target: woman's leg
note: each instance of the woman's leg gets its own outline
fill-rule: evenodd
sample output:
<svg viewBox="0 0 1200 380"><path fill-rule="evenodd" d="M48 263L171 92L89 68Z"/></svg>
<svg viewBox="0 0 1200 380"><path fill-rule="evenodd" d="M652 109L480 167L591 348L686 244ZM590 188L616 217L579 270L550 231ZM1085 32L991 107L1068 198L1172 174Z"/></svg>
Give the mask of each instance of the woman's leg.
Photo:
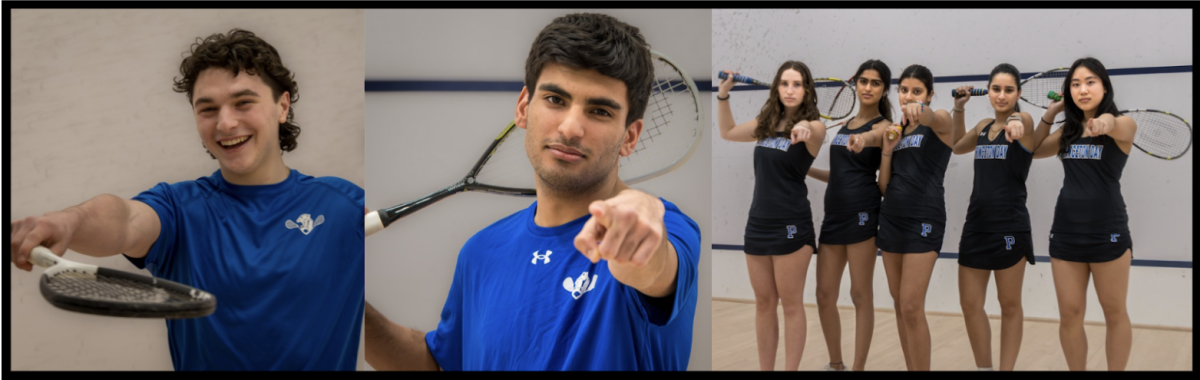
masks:
<svg viewBox="0 0 1200 380"><path fill-rule="evenodd" d="M1124 371L1130 354L1132 338L1131 324L1127 310L1126 303L1131 262L1131 250L1127 250L1119 259L1107 262L1090 264L1095 280L1094 285L1105 316L1106 334L1106 356L1109 371Z"/></svg>
<svg viewBox="0 0 1200 380"><path fill-rule="evenodd" d="M853 370L858 371L864 370L872 339L874 324L873 282L873 276L877 254L877 249L873 237L866 241L853 244L847 246L847 256L850 268L851 287L850 291L856 314L855 351Z"/></svg>
<svg viewBox="0 0 1200 380"><path fill-rule="evenodd" d="M986 292L989 279L992 271L959 265L958 280L961 307L968 337L977 367L984 368L992 368L991 339L990 323L984 307L986 300Z"/></svg>
<svg viewBox="0 0 1200 380"><path fill-rule="evenodd" d="M840 284L847 260L847 245L820 244L816 262L817 268L816 274L817 286L816 291L819 319L829 355L830 367L837 369L845 368L841 348L841 330L840 315L837 304L840 293Z"/></svg>
<svg viewBox="0 0 1200 380"><path fill-rule="evenodd" d="M771 257L773 261L775 287L783 307L784 321L785 370L793 371L798 370L806 341L807 324L803 299L807 272L813 253L813 247L806 245L799 250L790 254Z"/></svg>
<svg viewBox="0 0 1200 380"><path fill-rule="evenodd" d="M883 251L882 254L885 272L891 297L894 301L894 309L896 316L897 329L903 356L908 370L912 370L913 366L909 349L906 330L903 313L901 306L900 290L901 286L904 260L903 261L904 254L900 254Z"/></svg>
<svg viewBox="0 0 1200 380"><path fill-rule="evenodd" d="M1076 371L1086 371L1087 341L1083 326L1084 316L1086 305L1086 291L1090 271L1088 263L1067 261L1051 257L1052 270L1060 315L1060 340L1069 370Z"/></svg>
<svg viewBox="0 0 1200 380"><path fill-rule="evenodd" d="M1023 257L1018 263L1009 268L995 271L999 302L1001 307L1001 314L1000 371L1013 371L1023 336L1023 309L1022 302L1023 280L1027 263Z"/></svg>
<svg viewBox="0 0 1200 380"><path fill-rule="evenodd" d="M930 360L931 350L930 335L924 309L925 299L933 268L936 263L938 256L937 252L929 252L904 254L903 272L900 287L900 305L906 330L911 361L913 370L926 371L930 370Z"/></svg>
<svg viewBox="0 0 1200 380"><path fill-rule="evenodd" d="M746 259L751 285L755 295L755 325L760 369L766 371L774 370L776 353L778 342L778 325L777 308L779 296L775 288L773 261L771 256L760 256L747 254Z"/></svg>

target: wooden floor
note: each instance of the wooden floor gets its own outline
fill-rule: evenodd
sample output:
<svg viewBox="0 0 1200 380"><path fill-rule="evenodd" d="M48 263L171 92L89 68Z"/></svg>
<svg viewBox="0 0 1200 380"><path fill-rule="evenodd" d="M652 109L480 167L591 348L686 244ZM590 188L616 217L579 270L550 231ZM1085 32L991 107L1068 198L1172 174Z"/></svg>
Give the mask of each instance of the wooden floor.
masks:
<svg viewBox="0 0 1200 380"><path fill-rule="evenodd" d="M754 304L750 301L712 300L712 370L759 370L754 324ZM1192 331L1137 327L1133 329L1133 345L1126 370L1171 371L1192 371ZM931 314L927 315L932 343L932 370L961 371L975 371L976 367L961 315ZM1023 325L1024 333L1015 370L1068 370L1059 341L1057 321L1041 321L1027 320ZM895 314L891 309L875 309L875 326L866 371L906 370L898 338ZM809 304L806 308L808 323L806 344L800 365L800 370L820 370L829 359L815 304ZM1101 325L1085 324L1088 341L1088 370L1103 370L1107 369L1104 347L1105 328ZM840 309L844 363L848 366L852 365L854 349L854 307L844 307ZM993 366L999 367L1000 320L995 316L991 319ZM784 329L781 324L775 370L782 370L784 365L783 335ZM784 320L779 308L779 321Z"/></svg>

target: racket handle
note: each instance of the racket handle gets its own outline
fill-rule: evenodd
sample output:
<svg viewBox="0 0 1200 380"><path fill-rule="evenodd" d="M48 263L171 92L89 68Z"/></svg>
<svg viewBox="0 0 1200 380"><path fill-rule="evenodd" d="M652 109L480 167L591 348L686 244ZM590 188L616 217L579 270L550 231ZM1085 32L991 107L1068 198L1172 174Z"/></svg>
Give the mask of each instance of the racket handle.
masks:
<svg viewBox="0 0 1200 380"><path fill-rule="evenodd" d="M365 236L368 237L379 231L383 230L385 228L379 215L378 211L373 211L365 216Z"/></svg>
<svg viewBox="0 0 1200 380"><path fill-rule="evenodd" d="M969 96L980 96L989 94L987 89L973 89L969 91ZM960 93L956 90L952 90L952 97L956 98L960 98L966 96L966 94Z"/></svg>
<svg viewBox="0 0 1200 380"><path fill-rule="evenodd" d="M1047 99L1048 98L1054 101L1060 101L1063 99L1062 95L1054 91L1050 91L1047 95Z"/></svg>
<svg viewBox="0 0 1200 380"><path fill-rule="evenodd" d="M52 253L49 249L42 246L35 246L30 253L29 262L43 268L49 268L58 264L61 259L60 257Z"/></svg>
<svg viewBox="0 0 1200 380"><path fill-rule="evenodd" d="M740 75L733 75L733 81L746 84L760 85L769 87L770 86L762 82L746 76ZM723 71L718 73L718 78L723 80L729 77L729 74Z"/></svg>
<svg viewBox="0 0 1200 380"><path fill-rule="evenodd" d="M899 136L899 132L897 132L895 128L889 127L888 126L886 133L886 138L890 141L897 139Z"/></svg>

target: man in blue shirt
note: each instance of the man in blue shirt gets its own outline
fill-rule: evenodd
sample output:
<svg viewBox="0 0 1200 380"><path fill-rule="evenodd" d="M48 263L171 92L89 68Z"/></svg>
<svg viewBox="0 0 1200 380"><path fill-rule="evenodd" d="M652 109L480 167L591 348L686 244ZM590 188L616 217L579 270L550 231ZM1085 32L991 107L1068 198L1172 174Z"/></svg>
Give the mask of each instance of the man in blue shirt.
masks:
<svg viewBox="0 0 1200 380"><path fill-rule="evenodd" d="M437 330L424 333L395 324L367 304L365 327L366 359L378 370L683 370L688 367L696 302L700 236L698 225L669 202L626 186L618 175L618 158L632 153L644 125L642 120L654 76L649 49L638 29L604 14L573 14L556 19L537 35L526 63L525 85L516 108L516 125L527 130L525 147L536 174L537 201L531 206L497 222L474 235L460 251L452 284Z"/></svg>
<svg viewBox="0 0 1200 380"><path fill-rule="evenodd" d="M298 100L298 86L274 47L248 31L236 29L227 34L215 34L193 45L190 54L184 59L173 89L187 95L202 143L221 168L207 177L171 184L161 183L129 200L105 194L64 210L14 221L11 225L12 262L20 269L30 271L29 251L39 244L62 256L68 248L88 256L104 257L122 253L138 267L148 269L152 275L204 289L218 298L217 310L207 317L166 321L172 361L176 370L355 370L364 305L363 190L349 181L333 177L313 178L286 166L281 155L296 148L300 128L294 123L292 104Z"/></svg>

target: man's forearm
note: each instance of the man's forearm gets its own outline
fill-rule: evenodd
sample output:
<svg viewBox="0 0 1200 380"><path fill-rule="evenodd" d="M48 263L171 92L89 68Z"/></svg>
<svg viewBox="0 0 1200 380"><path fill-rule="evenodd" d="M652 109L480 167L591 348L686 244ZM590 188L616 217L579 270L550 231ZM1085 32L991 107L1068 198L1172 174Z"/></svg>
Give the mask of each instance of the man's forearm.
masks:
<svg viewBox="0 0 1200 380"><path fill-rule="evenodd" d="M399 325L389 320L367 302L365 307L364 326L365 352L365 359L375 370L384 371L407 370L407 371L422 370L434 371L440 369L428 349L422 332Z"/></svg>
<svg viewBox="0 0 1200 380"><path fill-rule="evenodd" d="M102 257L125 253L135 257L142 257L157 238L161 227L153 209L143 203L127 200L108 194L102 194L81 204L67 208L62 211L75 226L68 247L72 250L89 256Z"/></svg>

